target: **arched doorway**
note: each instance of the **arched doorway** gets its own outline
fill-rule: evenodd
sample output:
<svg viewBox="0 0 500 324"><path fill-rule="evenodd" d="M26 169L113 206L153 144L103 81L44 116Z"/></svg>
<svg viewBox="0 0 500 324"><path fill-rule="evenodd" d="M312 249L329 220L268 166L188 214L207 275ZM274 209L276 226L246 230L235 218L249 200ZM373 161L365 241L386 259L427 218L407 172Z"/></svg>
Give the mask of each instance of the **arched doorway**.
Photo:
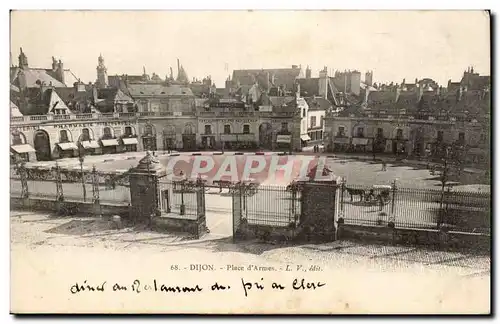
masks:
<svg viewBox="0 0 500 324"><path fill-rule="evenodd" d="M34 137L34 146L36 153L36 157L38 161L50 161L51 159L51 153L50 140L49 136L46 131L41 130L39 130L35 132Z"/></svg>
<svg viewBox="0 0 500 324"><path fill-rule="evenodd" d="M272 128L271 124L267 123L262 123L259 127L259 146L262 148L267 149L271 149L272 147Z"/></svg>
<svg viewBox="0 0 500 324"><path fill-rule="evenodd" d="M413 155L418 156L424 156L425 154L424 130L421 128L417 128L419 129L412 129L411 132L410 138L412 138L414 147L413 148Z"/></svg>
<svg viewBox="0 0 500 324"><path fill-rule="evenodd" d="M152 125L148 123L144 127L142 137L144 150L147 151L156 151L157 149L156 136L156 131L153 125Z"/></svg>
<svg viewBox="0 0 500 324"><path fill-rule="evenodd" d="M192 151L196 150L196 137L195 130L194 126L190 123L189 123L185 125L182 136L183 148L184 151Z"/></svg>
<svg viewBox="0 0 500 324"><path fill-rule="evenodd" d="M172 125L167 125L163 130L162 135L163 133L163 150L166 151L170 151L175 149L176 147L176 136L175 127Z"/></svg>

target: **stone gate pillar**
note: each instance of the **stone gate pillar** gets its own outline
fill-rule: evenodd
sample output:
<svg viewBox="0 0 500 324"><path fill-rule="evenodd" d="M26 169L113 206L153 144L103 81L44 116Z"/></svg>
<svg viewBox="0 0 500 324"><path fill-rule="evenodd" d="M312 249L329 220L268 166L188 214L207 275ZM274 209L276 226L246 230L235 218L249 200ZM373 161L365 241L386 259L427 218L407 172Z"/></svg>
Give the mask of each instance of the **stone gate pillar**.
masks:
<svg viewBox="0 0 500 324"><path fill-rule="evenodd" d="M305 238L310 241L319 241L323 242L336 240L336 216L338 211L336 210L338 205L337 200L337 190L338 186L336 181L332 180L327 182L320 182L312 181L304 182L301 195L302 204L301 219L301 225L305 230Z"/></svg>
<svg viewBox="0 0 500 324"><path fill-rule="evenodd" d="M159 179L166 175L166 169L160 164L159 160L148 151L145 157L140 160L137 166L129 171L130 181L130 189L132 213L133 221L137 223L149 223L153 217L159 216L160 212L160 192Z"/></svg>

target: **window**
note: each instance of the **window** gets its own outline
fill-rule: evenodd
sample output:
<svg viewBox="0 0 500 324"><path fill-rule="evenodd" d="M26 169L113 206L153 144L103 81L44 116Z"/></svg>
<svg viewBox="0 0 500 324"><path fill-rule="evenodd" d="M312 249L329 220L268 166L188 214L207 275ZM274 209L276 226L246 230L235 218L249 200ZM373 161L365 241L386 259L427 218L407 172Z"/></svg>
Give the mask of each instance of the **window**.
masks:
<svg viewBox="0 0 500 324"><path fill-rule="evenodd" d="M212 134L212 132L211 125L205 125L205 134Z"/></svg>
<svg viewBox="0 0 500 324"><path fill-rule="evenodd" d="M230 134L231 132L231 126L229 125L224 125L224 134Z"/></svg>
<svg viewBox="0 0 500 324"><path fill-rule="evenodd" d="M281 125L281 130L284 131L288 131L288 122L282 122Z"/></svg>
<svg viewBox="0 0 500 324"><path fill-rule="evenodd" d="M316 126L316 116L311 116L310 121L310 127L312 128Z"/></svg>
<svg viewBox="0 0 500 324"><path fill-rule="evenodd" d="M250 125L246 124L244 125L243 126L243 133L245 134L249 134L250 132Z"/></svg>
<svg viewBox="0 0 500 324"><path fill-rule="evenodd" d="M357 137L362 137L360 138L364 137L364 128L362 127L358 127L357 130Z"/></svg>
<svg viewBox="0 0 500 324"><path fill-rule="evenodd" d="M459 138L458 139L459 143L463 143L461 144L465 143L465 134L464 132L460 132L459 134Z"/></svg>
<svg viewBox="0 0 500 324"><path fill-rule="evenodd" d="M91 140L90 136L89 129L85 128L82 129L81 137L81 141L89 141Z"/></svg>
<svg viewBox="0 0 500 324"><path fill-rule="evenodd" d="M132 129L132 127L130 126L126 126L125 128L125 132L124 136L126 137L130 137L133 136Z"/></svg>
<svg viewBox="0 0 500 324"><path fill-rule="evenodd" d="M66 130L61 130L60 133L60 138L59 142L62 143L63 143L69 142L68 134Z"/></svg>
<svg viewBox="0 0 500 324"><path fill-rule="evenodd" d="M304 117L306 117L306 109L303 109L302 112L303 112L302 115Z"/></svg>
<svg viewBox="0 0 500 324"><path fill-rule="evenodd" d="M112 135L110 127L105 127L103 130L103 134L102 139L111 139L112 137Z"/></svg>
<svg viewBox="0 0 500 324"><path fill-rule="evenodd" d="M437 134L437 142L442 142L443 140L443 131L438 131Z"/></svg>
<svg viewBox="0 0 500 324"><path fill-rule="evenodd" d="M345 128L343 127L338 127L338 130L337 137L345 137Z"/></svg>
<svg viewBox="0 0 500 324"><path fill-rule="evenodd" d="M324 121L324 116L320 116L320 127L323 127Z"/></svg>
<svg viewBox="0 0 500 324"><path fill-rule="evenodd" d="M397 129L396 138L397 139L402 139L403 137L403 130L401 129Z"/></svg>
<svg viewBox="0 0 500 324"><path fill-rule="evenodd" d="M148 103L147 101L143 101L142 103L141 101L142 111L144 112L148 112L149 110Z"/></svg>
<svg viewBox="0 0 500 324"><path fill-rule="evenodd" d="M377 128L377 132L376 137L382 138L384 137L383 132L383 128Z"/></svg>

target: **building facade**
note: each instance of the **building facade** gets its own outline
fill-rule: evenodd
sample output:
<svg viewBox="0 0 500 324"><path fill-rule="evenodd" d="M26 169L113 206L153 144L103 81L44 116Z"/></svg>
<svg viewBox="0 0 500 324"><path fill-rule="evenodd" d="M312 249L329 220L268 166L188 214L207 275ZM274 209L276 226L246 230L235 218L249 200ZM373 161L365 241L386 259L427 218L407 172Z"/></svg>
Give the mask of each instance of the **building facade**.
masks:
<svg viewBox="0 0 500 324"><path fill-rule="evenodd" d="M438 86L430 79L416 80L416 86L406 84L383 87L366 95L365 103L340 110L329 110L326 116L325 143L329 152L360 152L385 153L422 158L442 158L447 148L460 153L465 163L488 165L490 158L490 119L491 99L489 77L481 76L466 71L458 88L449 90Z"/></svg>

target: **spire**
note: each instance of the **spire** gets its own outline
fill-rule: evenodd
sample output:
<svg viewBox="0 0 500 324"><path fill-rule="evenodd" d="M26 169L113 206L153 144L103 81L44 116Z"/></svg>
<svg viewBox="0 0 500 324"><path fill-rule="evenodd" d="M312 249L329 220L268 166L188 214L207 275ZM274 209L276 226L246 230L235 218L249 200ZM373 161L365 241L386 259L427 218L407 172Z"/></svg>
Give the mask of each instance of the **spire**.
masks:
<svg viewBox="0 0 500 324"><path fill-rule="evenodd" d="M143 75L146 75L146 70L144 65L143 68Z"/></svg>
<svg viewBox="0 0 500 324"><path fill-rule="evenodd" d="M18 58L19 62L19 67L22 68L27 68L28 66L28 61L27 57L23 51L21 46L20 50L20 54Z"/></svg>

